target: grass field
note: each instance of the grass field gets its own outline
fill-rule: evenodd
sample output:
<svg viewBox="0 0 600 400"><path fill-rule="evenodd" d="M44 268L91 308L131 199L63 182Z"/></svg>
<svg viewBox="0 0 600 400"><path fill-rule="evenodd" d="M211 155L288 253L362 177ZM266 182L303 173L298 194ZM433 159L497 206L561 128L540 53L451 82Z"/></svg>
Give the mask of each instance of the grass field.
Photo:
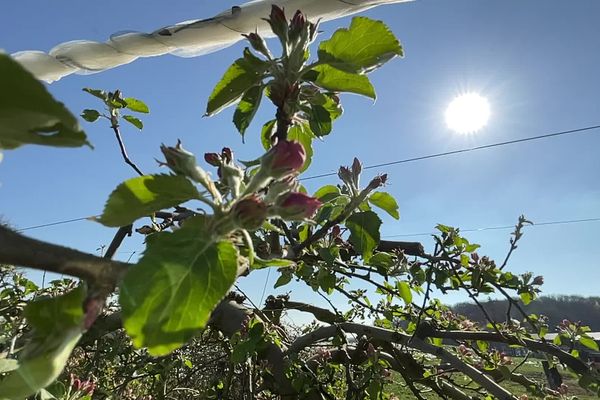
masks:
<svg viewBox="0 0 600 400"><path fill-rule="evenodd" d="M577 377L567 371L560 368L560 372L563 379L563 383L568 386L568 391L567 396L576 396L582 400L588 400L597 399L598 397L582 388L577 383ZM530 359L523 364L516 372L525 375L531 379L540 382L545 382L546 380L540 360ZM401 399L416 399L412 392L406 386L400 376L394 374L395 380L387 389ZM509 381L505 381L500 384L518 397L523 394L528 394L529 399L534 398L524 387L517 383ZM466 384L470 381L463 374L453 373L452 378L461 384ZM431 392L423 391L422 394L426 399L434 399L439 398L435 393ZM513 357L514 365L518 365L523 358ZM477 394L474 392L466 392L471 395Z"/></svg>

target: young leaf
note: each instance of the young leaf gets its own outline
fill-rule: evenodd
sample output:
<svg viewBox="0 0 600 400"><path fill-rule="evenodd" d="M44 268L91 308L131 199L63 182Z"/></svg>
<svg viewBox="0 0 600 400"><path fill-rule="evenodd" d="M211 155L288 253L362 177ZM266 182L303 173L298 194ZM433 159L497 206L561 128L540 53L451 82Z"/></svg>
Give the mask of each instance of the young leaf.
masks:
<svg viewBox="0 0 600 400"><path fill-rule="evenodd" d="M126 108L132 111L142 113L149 113L149 109L147 105L142 101L141 100L130 97L124 99L124 100L126 104Z"/></svg>
<svg viewBox="0 0 600 400"><path fill-rule="evenodd" d="M206 219L200 215L189 219L175 233L163 232L149 237L147 250L141 260L129 270L120 286L120 301L125 329L131 337L136 348L147 347L151 355L158 356L167 354L183 345L203 328L207 322L213 309L227 293L234 282L237 274L238 251L230 241L213 242L211 229L206 224Z"/></svg>
<svg viewBox="0 0 600 400"><path fill-rule="evenodd" d="M399 281L397 284L397 288L399 293L405 304L409 305L412 301L412 294L410 286L407 281Z"/></svg>
<svg viewBox="0 0 600 400"><path fill-rule="evenodd" d="M341 195L340 190L337 186L331 185L325 185L316 191L313 196L319 200L324 203L333 200Z"/></svg>
<svg viewBox="0 0 600 400"><path fill-rule="evenodd" d="M0 54L0 108L0 148L12 149L24 144L33 144L63 147L79 147L85 145L91 146L86 139L85 133L80 129L77 118L68 111L63 104L55 100L42 84L30 73L8 55Z"/></svg>
<svg viewBox="0 0 600 400"><path fill-rule="evenodd" d="M301 143L306 153L306 160L303 166L300 170L300 172L304 172L310 165L312 160L313 153L312 142L314 135L307 123L302 123L300 124L296 124L291 127L288 132L288 140L293 141L297 141Z"/></svg>
<svg viewBox="0 0 600 400"><path fill-rule="evenodd" d="M83 119L89 122L94 122L99 118L101 114L97 110L91 109L86 109L82 112L81 116Z"/></svg>
<svg viewBox="0 0 600 400"><path fill-rule="evenodd" d="M96 89L87 88L83 88L82 90L106 102L108 101L108 95L105 91Z"/></svg>
<svg viewBox="0 0 600 400"><path fill-rule="evenodd" d="M199 194L195 186L185 177L178 175L165 175L161 174L138 177L128 180L118 186L111 194L107 202L103 213L98 221L104 225L114 227L126 226L138 219L159 210L175 206L189 200L199 198Z"/></svg>
<svg viewBox="0 0 600 400"><path fill-rule="evenodd" d="M304 78L311 81L315 84L327 90L338 92L349 92L359 94L376 100L375 90L367 76L343 71L326 64L314 67Z"/></svg>
<svg viewBox="0 0 600 400"><path fill-rule="evenodd" d="M375 192L369 197L368 201L372 204L384 210L395 219L399 219L399 207L395 199L389 194L385 192Z"/></svg>
<svg viewBox="0 0 600 400"><path fill-rule="evenodd" d="M269 121L263 125L263 127L261 131L261 142L263 146L264 149L266 150L270 149L272 144L271 142L271 138L276 125L276 120L271 120Z"/></svg>
<svg viewBox="0 0 600 400"><path fill-rule="evenodd" d="M230 66L214 89L209 98L205 116L210 116L216 114L226 107L238 100L247 90L261 82L268 67L268 63L254 56L246 49L244 52L244 57L237 60Z"/></svg>
<svg viewBox="0 0 600 400"><path fill-rule="evenodd" d="M312 103L308 111L308 119L311 129L317 137L321 137L327 135L331 132L333 121L339 117L344 112L338 101L334 100L333 96L325 94L321 94L319 97L323 100L318 104Z"/></svg>
<svg viewBox="0 0 600 400"><path fill-rule="evenodd" d="M379 229L381 225L381 221L375 213L371 211L366 211L353 214L347 219L345 224L351 233L349 240L353 246L363 257L367 261L369 260L378 244L380 239L380 234Z"/></svg>
<svg viewBox="0 0 600 400"><path fill-rule="evenodd" d="M259 107L262 97L262 85L257 85L246 91L237 107L233 117L233 122L242 136L244 136L245 132L253 119Z"/></svg>
<svg viewBox="0 0 600 400"><path fill-rule="evenodd" d="M586 336L581 336L579 339L579 343L584 346L595 351L600 351L598 344L592 337Z"/></svg>
<svg viewBox="0 0 600 400"><path fill-rule="evenodd" d="M124 114L123 119L130 123L136 127L141 130L143 129L143 124L141 120L133 116L129 115L125 115Z"/></svg>
<svg viewBox="0 0 600 400"><path fill-rule="evenodd" d="M337 30L330 39L321 43L318 51L319 61L329 64L336 68L353 73L368 72L380 66L394 57L403 56L403 50L398 40L384 23L364 17L354 17L349 28Z"/></svg>
<svg viewBox="0 0 600 400"><path fill-rule="evenodd" d="M84 314L82 306L85 295L85 290L82 286L64 295L35 301L26 306L24 314L32 328L31 339L20 353L19 364L18 368L10 372L0 383L0 399L23 399L34 394L54 381L61 373L72 351L82 334Z"/></svg>

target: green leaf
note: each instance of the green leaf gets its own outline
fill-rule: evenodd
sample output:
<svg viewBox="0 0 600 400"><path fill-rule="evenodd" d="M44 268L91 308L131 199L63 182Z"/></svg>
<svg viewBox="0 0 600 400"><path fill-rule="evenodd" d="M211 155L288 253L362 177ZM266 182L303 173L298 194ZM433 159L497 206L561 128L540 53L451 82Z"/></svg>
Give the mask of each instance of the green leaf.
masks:
<svg viewBox="0 0 600 400"><path fill-rule="evenodd" d="M33 144L62 147L79 147L85 145L91 146L88 142L85 134L80 128L76 117L69 112L62 103L55 100L42 84L30 73L8 55L0 54L0 148L13 149L24 144Z"/></svg>
<svg viewBox="0 0 600 400"><path fill-rule="evenodd" d="M130 97L124 99L124 100L126 104L126 108L132 111L142 113L149 113L149 109L147 105L142 101L141 100Z"/></svg>
<svg viewBox="0 0 600 400"><path fill-rule="evenodd" d="M6 373L17 369L19 365L18 361L14 359L9 359L3 358L5 359L0 359L0 374Z"/></svg>
<svg viewBox="0 0 600 400"><path fill-rule="evenodd" d="M271 120L269 121L263 125L263 127L261 131L261 142L263 146L264 149L266 150L270 149L272 145L271 140L272 135L276 125L276 120Z"/></svg>
<svg viewBox="0 0 600 400"><path fill-rule="evenodd" d="M411 304L412 300L412 292L409 283L405 281L398 281L397 286L398 291L401 297L406 304Z"/></svg>
<svg viewBox="0 0 600 400"><path fill-rule="evenodd" d="M143 124L141 120L133 116L129 115L124 115L122 118L136 127L141 130L143 129Z"/></svg>
<svg viewBox="0 0 600 400"><path fill-rule="evenodd" d="M325 185L319 189L314 193L313 197L316 198L322 202L328 202L340 196L341 195L340 191L338 187L333 185Z"/></svg>
<svg viewBox="0 0 600 400"><path fill-rule="evenodd" d="M176 175L159 175L149 175L130 179L119 185L110 195L102 215L97 221L107 226L118 227L129 225L139 218L149 215L158 210L173 207L191 199L198 199L200 195L194 185L184 176Z"/></svg>
<svg viewBox="0 0 600 400"><path fill-rule="evenodd" d="M367 76L363 75L346 72L326 64L315 67L304 77L322 88L337 92L349 92L359 94L376 100L375 90Z"/></svg>
<svg viewBox="0 0 600 400"><path fill-rule="evenodd" d="M236 279L238 251L229 241L213 242L213 233L204 216L189 218L175 233L163 232L149 237L147 250L141 260L129 270L120 286L120 301L125 328L137 348L147 347L150 354L158 356L167 354L183 345L205 326L212 311L221 299L225 296Z"/></svg>
<svg viewBox="0 0 600 400"><path fill-rule="evenodd" d="M99 118L101 114L97 110L91 109L86 109L82 112L81 116L83 119L89 122L94 122Z"/></svg>
<svg viewBox="0 0 600 400"><path fill-rule="evenodd" d="M363 257L367 261L369 260L378 244L380 239L380 234L379 229L381 225L381 221L377 215L371 211L366 211L353 214L347 219L345 224L351 233L349 240L353 246Z"/></svg>
<svg viewBox="0 0 600 400"><path fill-rule="evenodd" d="M246 91L243 96L237 107L233 117L233 121L239 132L243 136L251 123L260 105L262 97L262 91L263 87L261 85L257 85Z"/></svg>
<svg viewBox="0 0 600 400"><path fill-rule="evenodd" d="M528 305L533 299L532 294L528 292L524 292L519 294L522 301L525 305Z"/></svg>
<svg viewBox="0 0 600 400"><path fill-rule="evenodd" d="M398 56L403 56L403 50L398 40L386 25L382 22L363 17L354 17L349 28L337 30L329 40L321 42L318 52L319 61L329 64L339 69L354 73L368 72L382 65L386 62Z"/></svg>
<svg viewBox="0 0 600 400"><path fill-rule="evenodd" d="M108 101L108 93L102 90L87 88L83 88L82 90L106 102Z"/></svg>
<svg viewBox="0 0 600 400"><path fill-rule="evenodd" d="M278 258L270 259L262 259L258 257L254 257L255 262L252 266L253 270L259 269L263 269L269 267L287 267L291 266L295 264L293 261L284 259L276 259Z"/></svg>
<svg viewBox="0 0 600 400"><path fill-rule="evenodd" d="M19 360L19 367L9 373L0 383L0 398L20 400L36 393L53 382L61 373L72 351L82 334L84 313L82 305L85 297L85 289L82 286L64 295L35 301L26 306L24 314L32 328L31 338L27 345L21 350Z"/></svg>
<svg viewBox="0 0 600 400"><path fill-rule="evenodd" d="M391 267L395 265L396 262L392 254L384 252L378 252L369 259L369 265L376 268L383 273L386 273Z"/></svg>
<svg viewBox="0 0 600 400"><path fill-rule="evenodd" d="M370 203L382 209L394 218L398 220L400 216L399 215L399 207L395 199L389 194L385 192L375 192L367 199Z"/></svg>
<svg viewBox="0 0 600 400"><path fill-rule="evenodd" d="M584 336L582 335L579 339L579 343L584 346L595 351L600 351L598 344L594 339L588 336Z"/></svg>
<svg viewBox="0 0 600 400"><path fill-rule="evenodd" d="M303 146L305 150L306 154L306 160L303 166L300 170L300 172L304 172L310 165L312 160L313 153L312 142L314 135L307 123L303 123L294 125L289 129L287 137L291 141L296 141L300 142Z"/></svg>
<svg viewBox="0 0 600 400"><path fill-rule="evenodd" d="M274 288L276 288L287 285L292 279L293 275L291 271L289 269L285 269L281 271L281 274L274 286Z"/></svg>
<svg viewBox="0 0 600 400"><path fill-rule="evenodd" d="M246 47L244 53L244 57L237 60L230 66L213 91L209 98L206 113L207 117L213 115L219 112L226 107L238 100L247 90L261 82L267 69L270 64L252 55Z"/></svg>

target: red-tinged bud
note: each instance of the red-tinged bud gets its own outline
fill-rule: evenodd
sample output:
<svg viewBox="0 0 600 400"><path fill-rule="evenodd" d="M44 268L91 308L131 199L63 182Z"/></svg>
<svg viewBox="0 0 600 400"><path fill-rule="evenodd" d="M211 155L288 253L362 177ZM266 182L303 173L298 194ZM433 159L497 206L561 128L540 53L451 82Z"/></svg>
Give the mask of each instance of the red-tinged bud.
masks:
<svg viewBox="0 0 600 400"><path fill-rule="evenodd" d="M224 147L221 154L223 161L227 164L231 163L233 160L233 153L231 149L227 147Z"/></svg>
<svg viewBox="0 0 600 400"><path fill-rule="evenodd" d="M204 156L205 161L210 165L217 167L218 167L222 164L222 160L220 155L216 153L205 153Z"/></svg>
<svg viewBox="0 0 600 400"><path fill-rule="evenodd" d="M331 236L335 238L335 237L339 237L341 234L341 229L339 225L335 225L332 229L331 234Z"/></svg>
<svg viewBox="0 0 600 400"><path fill-rule="evenodd" d="M287 41L288 37L288 23L283 9L275 5L272 5L271 13L267 21L270 25L273 32L281 41L284 45Z"/></svg>
<svg viewBox="0 0 600 400"><path fill-rule="evenodd" d="M294 16L291 21L289 29L289 37L291 41L297 40L301 35L306 26L307 22L305 17L301 11L297 10Z"/></svg>
<svg viewBox="0 0 600 400"><path fill-rule="evenodd" d="M254 50L262 54L268 58L273 58L267 46L265 41L259 34L255 33L251 33L249 34L243 34L242 36L246 37L246 38Z"/></svg>
<svg viewBox="0 0 600 400"><path fill-rule="evenodd" d="M533 279L532 284L535 285L543 285L544 281L544 277L542 276L537 276Z"/></svg>
<svg viewBox="0 0 600 400"><path fill-rule="evenodd" d="M338 171L338 176L346 185L351 186L353 181L352 178L352 174L351 170L347 167L343 166L341 166Z"/></svg>
<svg viewBox="0 0 600 400"><path fill-rule="evenodd" d="M182 175L189 176L191 171L196 169L196 160L194 154L188 151L183 148L180 140L178 140L175 147L165 146L163 143L160 148L165 157L166 163L162 163L160 164L165 165L171 169L174 173Z"/></svg>
<svg viewBox="0 0 600 400"><path fill-rule="evenodd" d="M478 253L473 253L471 254L471 258L476 264L479 260L479 256Z"/></svg>
<svg viewBox="0 0 600 400"><path fill-rule="evenodd" d="M269 203L274 201L280 196L288 192L297 191L300 184L299 183L295 174L294 175L290 175L279 180L272 182L268 187L268 191L265 197L265 202Z"/></svg>
<svg viewBox="0 0 600 400"><path fill-rule="evenodd" d="M249 230L255 230L261 227L267 217L267 206L257 195L252 195L242 199L235 204L232 209L232 214L233 220L237 227Z"/></svg>
<svg viewBox="0 0 600 400"><path fill-rule="evenodd" d="M318 199L309 196L303 193L297 192L290 192L279 197L274 207L271 208L270 212L275 215L277 215L286 220L299 221L313 217L316 212L322 204Z"/></svg>
<svg viewBox="0 0 600 400"><path fill-rule="evenodd" d="M268 151L261 159L261 172L267 176L274 178L282 178L295 173L301 169L306 160L306 153L303 147L299 142L283 140L279 142Z"/></svg>
<svg viewBox="0 0 600 400"><path fill-rule="evenodd" d="M383 175L376 176L376 177L372 179L368 186L368 189L373 190L378 188L384 185L387 181L387 174L383 174Z"/></svg>
<svg viewBox="0 0 600 400"><path fill-rule="evenodd" d="M313 22L309 23L309 41L312 42L313 42L318 32L318 22L316 23L311 23Z"/></svg>

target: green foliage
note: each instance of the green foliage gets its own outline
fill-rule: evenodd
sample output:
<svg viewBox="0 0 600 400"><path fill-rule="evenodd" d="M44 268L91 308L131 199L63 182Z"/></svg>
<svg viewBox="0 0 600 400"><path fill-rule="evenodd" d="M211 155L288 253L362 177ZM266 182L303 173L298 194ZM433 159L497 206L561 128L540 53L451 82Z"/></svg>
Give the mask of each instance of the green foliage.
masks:
<svg viewBox="0 0 600 400"><path fill-rule="evenodd" d="M247 90L241 99L237 107L233 117L233 121L239 132L243 136L253 119L260 105L263 88L260 84Z"/></svg>
<svg viewBox="0 0 600 400"><path fill-rule="evenodd" d="M375 213L371 211L366 211L353 214L345 222L346 227L350 230L351 234L350 233L349 241L367 262L369 260L378 244L380 239L380 234L379 230L381 225L381 221Z"/></svg>
<svg viewBox="0 0 600 400"><path fill-rule="evenodd" d="M123 119L131 124L137 128L141 130L143 129L143 125L142 121L138 118L134 117L130 115L125 115L124 114Z"/></svg>
<svg viewBox="0 0 600 400"><path fill-rule="evenodd" d="M220 81L216 86L209 98L206 113L207 116L214 115L241 98L246 92L254 87L261 82L268 67L267 63L252 55L249 49L245 49L243 57L235 61L224 74Z"/></svg>
<svg viewBox="0 0 600 400"><path fill-rule="evenodd" d="M85 145L91 146L87 140L85 134L80 128L76 118L59 102L54 99L42 84L8 55L0 54L0 85L2 89L0 95L0 148L13 149L25 144L34 144L61 147L79 147Z"/></svg>
<svg viewBox="0 0 600 400"><path fill-rule="evenodd" d="M34 301L25 308L24 313L28 322L33 329L31 342L20 353L18 368L10 372L0 383L0 399L20 400L27 396L32 395L52 382L59 376L83 331L83 311L82 306L86 290L81 286L65 295Z"/></svg>
<svg viewBox="0 0 600 400"><path fill-rule="evenodd" d="M327 90L337 92L348 92L357 94L376 99L375 89L369 80L367 76L358 74L350 73L338 69L326 64L316 66L306 75L306 79L311 81L320 87Z"/></svg>
<svg viewBox="0 0 600 400"><path fill-rule="evenodd" d="M185 177L178 175L164 175L151 175L133 178L122 183L112 192L105 206L104 212L98 220L103 225L116 227L125 226L130 224L139 218L150 215L154 212L166 208L173 207L189 200L201 197L195 186Z"/></svg>
<svg viewBox="0 0 600 400"><path fill-rule="evenodd" d="M399 219L399 207L395 199L389 194L385 192L375 192L369 197L368 201L372 204L384 210L395 219Z"/></svg>
<svg viewBox="0 0 600 400"><path fill-rule="evenodd" d="M318 52L319 62L328 64L338 69L352 73L359 73L368 72L379 67L396 56L403 56L403 50L395 36L383 22L374 20L364 17L354 17L352 21L350 27L337 30L329 40L321 42Z"/></svg>
<svg viewBox="0 0 600 400"><path fill-rule="evenodd" d="M130 269L120 286L120 300L125 328L132 339L135 347L146 347L151 355L164 355L180 347L197 334L205 325L213 309L229 290L237 276L238 260L238 251L229 241L215 241L205 218L199 216L187 220L182 228L173 233L164 232L148 238L148 247L141 260Z"/></svg>

